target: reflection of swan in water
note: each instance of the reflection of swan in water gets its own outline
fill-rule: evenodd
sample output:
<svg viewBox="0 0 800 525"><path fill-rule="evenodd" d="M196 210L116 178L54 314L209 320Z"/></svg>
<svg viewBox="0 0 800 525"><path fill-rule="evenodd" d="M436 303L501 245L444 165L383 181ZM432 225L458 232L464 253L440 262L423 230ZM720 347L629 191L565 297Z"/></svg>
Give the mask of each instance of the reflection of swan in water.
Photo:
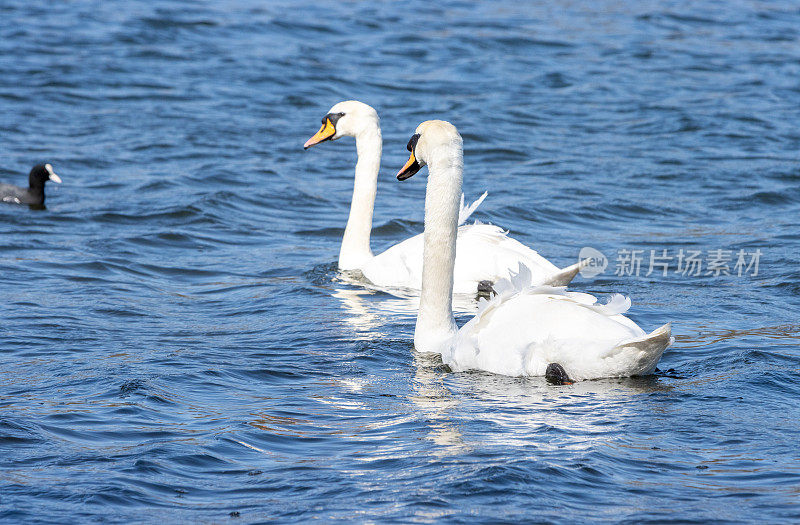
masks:
<svg viewBox="0 0 800 525"><path fill-rule="evenodd" d="M436 453L443 455L456 455L487 447L534 447L536 451L559 450L585 450L609 439L609 435L621 435L626 424L626 417L642 408L637 403L643 393L672 389L655 377L608 379L580 382L570 386L551 386L541 377L517 378L485 373L449 374L442 365L439 356L414 352L413 392L407 397L421 410L417 418L430 428L426 437L437 446Z"/></svg>
<svg viewBox="0 0 800 525"><path fill-rule="evenodd" d="M363 281L353 278L346 272L340 272L333 282L332 295L340 301L346 313L342 318L343 322L354 330L354 335L360 338L387 336L386 325L400 321L412 324L418 312L419 299L417 295L400 295L398 290L387 291L375 286L365 285ZM462 295L458 294L453 296L453 311L457 314L473 314L478 310L474 295Z"/></svg>
<svg viewBox="0 0 800 525"><path fill-rule="evenodd" d="M486 442L494 441L503 446L511 444L528 445L534 444L540 450L555 449L584 450L609 439L610 435L622 435L627 424L627 419L642 409L639 401L645 393L670 389L653 376L638 378L608 379L578 382L570 386L549 386L543 378L516 378L482 372L471 374L452 374L455 385L469 392L472 411L481 413L481 418L504 429L502 433L486 432ZM538 433L542 439L531 438Z"/></svg>
<svg viewBox="0 0 800 525"><path fill-rule="evenodd" d="M550 386L541 378L515 378L485 373L450 374L444 370L437 355L413 353L413 377L409 378L407 405L380 396L381 386L360 375L322 379L317 387L323 394L311 396L320 407L305 417L271 413L263 406L252 415L249 426L268 435L307 437L332 437L356 440L371 444L370 452L354 456L352 460L370 462L383 458L397 458L399 454L420 452L416 446L410 452L397 443L397 424L406 440L408 430L419 432L429 443L424 452L441 457L507 451L515 446L523 459L536 456L546 463L555 459L561 464L571 459L567 453L594 449L621 440L632 416L639 414L645 417L648 411L665 410L664 406L653 406L643 394L672 388L655 377L584 381L571 386ZM259 439L245 434L229 436L232 441L280 461L295 462L296 456L285 450L272 450L259 444ZM336 418L319 419L315 413L337 414ZM307 457L308 462L325 461Z"/></svg>
<svg viewBox="0 0 800 525"><path fill-rule="evenodd" d="M414 352L414 373L413 382L411 386L412 392L408 397L411 402L418 407L421 412L417 417L417 421L424 421L429 428L426 437L436 445L435 453L442 456L455 455L468 452L472 449L465 441L458 424L454 422L454 413L458 412L459 403L457 398L448 389L444 383L445 376L438 367L441 363L440 357L429 354L421 354Z"/></svg>
<svg viewBox="0 0 800 525"><path fill-rule="evenodd" d="M413 290L405 290L397 288L385 288L367 283L357 274L347 271L341 271L335 280L352 287L351 291L364 293L355 294L364 297L374 296L380 298L380 302L375 301L375 307L386 313L397 314L410 314L415 317L418 313L419 301L419 294ZM453 294L453 312L457 314L473 314L478 311L477 294Z"/></svg>
<svg viewBox="0 0 800 525"><path fill-rule="evenodd" d="M337 288L333 290L332 296L341 301L342 305L346 311L346 315L342 316L342 320L346 326L350 327L353 331L353 337L359 339L369 339L386 336L386 332L380 329L385 325L379 312L370 308L370 303L362 296L367 295L373 295L370 291L344 288Z"/></svg>

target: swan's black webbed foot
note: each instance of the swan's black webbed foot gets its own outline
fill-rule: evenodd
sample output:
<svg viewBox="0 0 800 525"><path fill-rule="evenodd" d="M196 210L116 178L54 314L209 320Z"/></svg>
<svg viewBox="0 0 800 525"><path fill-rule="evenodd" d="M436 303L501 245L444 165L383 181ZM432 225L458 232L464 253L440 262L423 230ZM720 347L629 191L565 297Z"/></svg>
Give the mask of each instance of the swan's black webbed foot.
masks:
<svg viewBox="0 0 800 525"><path fill-rule="evenodd" d="M569 385L574 383L560 364L554 363L550 363L547 367L545 377L548 383L555 385Z"/></svg>
<svg viewBox="0 0 800 525"><path fill-rule="evenodd" d="M493 282L488 280L483 280L478 283L477 290L477 297L490 298L497 294L493 288Z"/></svg>

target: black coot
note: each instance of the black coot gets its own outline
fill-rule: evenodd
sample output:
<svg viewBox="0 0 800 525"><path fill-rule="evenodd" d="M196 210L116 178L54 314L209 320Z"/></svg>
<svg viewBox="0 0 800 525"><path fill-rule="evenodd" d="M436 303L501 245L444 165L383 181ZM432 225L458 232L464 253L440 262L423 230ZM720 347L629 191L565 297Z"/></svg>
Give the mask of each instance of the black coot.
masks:
<svg viewBox="0 0 800 525"><path fill-rule="evenodd" d="M0 183L0 201L5 202L19 204L26 204L36 206L42 206L45 200L44 187L46 181L50 180L61 184L61 178L55 174L50 164L38 164L31 169L29 176L29 188L24 188L8 184Z"/></svg>

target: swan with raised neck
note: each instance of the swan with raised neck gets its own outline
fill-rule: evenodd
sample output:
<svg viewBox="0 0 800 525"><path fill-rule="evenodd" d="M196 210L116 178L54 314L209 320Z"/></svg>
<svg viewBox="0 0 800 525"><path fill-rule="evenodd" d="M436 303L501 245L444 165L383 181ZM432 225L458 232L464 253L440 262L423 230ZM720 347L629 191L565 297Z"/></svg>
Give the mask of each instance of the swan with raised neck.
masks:
<svg viewBox="0 0 800 525"><path fill-rule="evenodd" d="M439 352L450 343L458 330L452 312L452 295L458 225L458 216L463 173L462 139L454 126L447 121L433 120L421 123L409 142L410 159L396 177L401 181L409 178L425 165L430 166L425 201L422 284L419 311L415 327L414 340L415 348L422 352Z"/></svg>
<svg viewBox="0 0 800 525"><path fill-rule="evenodd" d="M440 353L443 361L454 371L481 370L511 376L552 376L555 368L565 385L572 380L651 374L663 352L672 343L669 323L648 334L623 314L630 306L630 299L616 294L605 306L588 294L567 292L562 288L534 286L530 271L523 265L506 280L498 281L496 297L480 304L479 313L459 330L452 314L452 292L458 225L458 212L463 173L463 142L456 128L448 122L434 120L421 123L407 145L411 155L396 177L405 180L427 165L429 172L426 189L422 284L419 310L414 331L414 345L417 351Z"/></svg>
<svg viewBox="0 0 800 525"><path fill-rule="evenodd" d="M350 100L335 104L322 119L322 127L303 145L306 149L317 144L345 136L354 136L358 153L351 207L340 250L338 265L341 270L359 270L364 278L377 287L389 292L418 293L422 284L422 264L423 236L418 235L407 239L374 256L370 248L370 236L382 147L380 122L376 111L365 103ZM474 295L486 281L493 282L503 277L520 262L531 268L536 282L563 285L569 283L579 270L579 264L560 269L530 248L509 237L503 229L493 225L477 223L460 227L457 233L454 291L460 295ZM457 205L458 224L463 224L485 197L486 193L470 206Z"/></svg>
<svg viewBox="0 0 800 525"><path fill-rule="evenodd" d="M360 269L363 265L374 257L370 247L370 238L382 149L382 139L378 114L371 106L355 100L336 103L323 118L320 130L303 145L305 149L322 142L348 136L355 138L358 158L355 170L354 187L349 215L339 254L338 267L342 270L351 270Z"/></svg>

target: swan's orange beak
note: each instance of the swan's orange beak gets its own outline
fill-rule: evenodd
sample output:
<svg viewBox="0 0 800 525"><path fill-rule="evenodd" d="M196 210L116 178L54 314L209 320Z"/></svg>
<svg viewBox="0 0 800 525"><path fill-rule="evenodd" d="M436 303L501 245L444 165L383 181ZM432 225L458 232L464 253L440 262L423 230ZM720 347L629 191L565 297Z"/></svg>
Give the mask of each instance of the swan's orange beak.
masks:
<svg viewBox="0 0 800 525"><path fill-rule="evenodd" d="M409 159L398 173L396 178L401 181L408 179L419 171L423 167L417 160L415 156L415 148L420 137L420 133L415 133L408 142L407 149L410 153Z"/></svg>
<svg viewBox="0 0 800 525"><path fill-rule="evenodd" d="M412 151L408 160L405 164L397 174L397 179L401 181L405 180L409 178L418 172L421 168L421 166L416 159L413 151Z"/></svg>
<svg viewBox="0 0 800 525"><path fill-rule="evenodd" d="M336 134L336 130L330 119L326 118L323 124L317 133L312 136L304 145L304 149L308 149L308 148L317 144L324 141L329 140Z"/></svg>

